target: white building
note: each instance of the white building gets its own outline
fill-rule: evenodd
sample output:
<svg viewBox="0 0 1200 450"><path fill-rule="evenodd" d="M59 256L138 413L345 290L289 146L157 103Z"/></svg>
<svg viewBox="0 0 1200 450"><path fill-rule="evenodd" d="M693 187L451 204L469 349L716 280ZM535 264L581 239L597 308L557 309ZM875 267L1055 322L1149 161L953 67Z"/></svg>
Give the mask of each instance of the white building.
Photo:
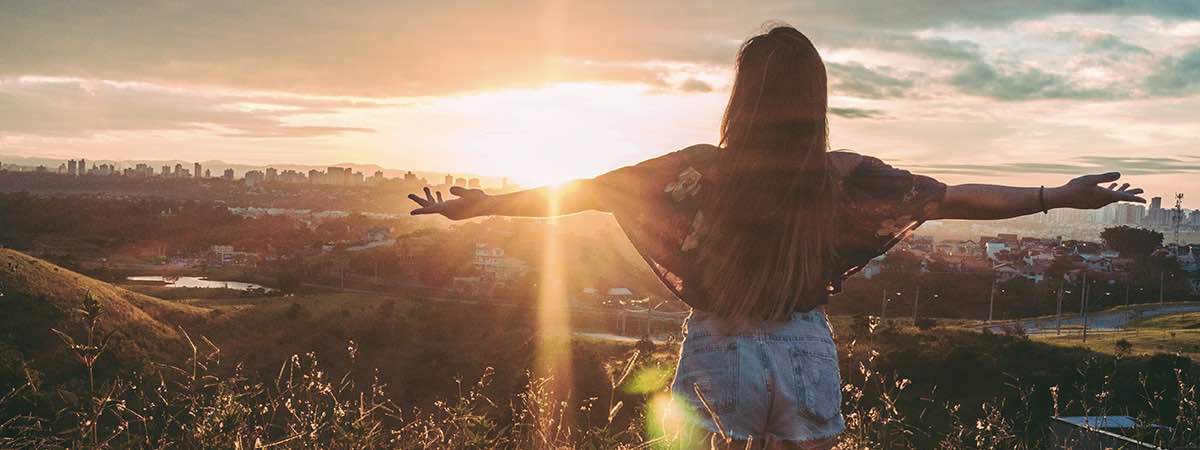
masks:
<svg viewBox="0 0 1200 450"><path fill-rule="evenodd" d="M1003 242L993 241L991 242L987 242L985 246L985 253L987 257L992 260L997 260L997 254L1002 251L1009 250L1008 245Z"/></svg>
<svg viewBox="0 0 1200 450"><path fill-rule="evenodd" d="M483 276L500 283L513 281L519 278L529 270L528 266L523 260L506 256L504 249L499 247L490 246L484 243L477 243L473 260L474 267Z"/></svg>

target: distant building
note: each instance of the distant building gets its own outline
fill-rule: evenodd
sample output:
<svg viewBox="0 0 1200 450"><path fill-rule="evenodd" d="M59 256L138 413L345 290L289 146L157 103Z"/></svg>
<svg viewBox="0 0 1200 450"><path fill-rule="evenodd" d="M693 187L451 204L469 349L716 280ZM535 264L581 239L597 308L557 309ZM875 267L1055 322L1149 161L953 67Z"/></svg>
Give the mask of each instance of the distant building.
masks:
<svg viewBox="0 0 1200 450"><path fill-rule="evenodd" d="M452 175L448 174L444 176L444 185L449 186L453 185L454 183L454 178Z"/></svg>
<svg viewBox="0 0 1200 450"><path fill-rule="evenodd" d="M529 269L528 265L522 260L507 256L503 248L490 246L484 243L477 243L473 260L473 266L481 275L498 283L505 283L514 281L526 273Z"/></svg>
<svg viewBox="0 0 1200 450"><path fill-rule="evenodd" d="M256 186L260 184L265 180L265 176L263 172L258 170L252 170L244 173L244 179L245 183L248 187L252 187Z"/></svg>
<svg viewBox="0 0 1200 450"><path fill-rule="evenodd" d="M234 169L230 168L225 170L222 178L229 181L233 180L235 175L233 170Z"/></svg>
<svg viewBox="0 0 1200 450"><path fill-rule="evenodd" d="M78 164L76 160L72 159L68 161L68 175L73 176L78 176Z"/></svg>
<svg viewBox="0 0 1200 450"><path fill-rule="evenodd" d="M1010 247L1018 247L1020 244L1020 238L1018 234L1002 233L997 234L997 239L1005 244Z"/></svg>
<svg viewBox="0 0 1200 450"><path fill-rule="evenodd" d="M909 250L925 253L932 253L934 249L934 240L932 236L924 235L909 235L907 241Z"/></svg>
<svg viewBox="0 0 1200 450"><path fill-rule="evenodd" d="M261 260L261 256L257 253L243 252L236 251L232 245L212 245L208 254L208 262L213 265L256 265Z"/></svg>
<svg viewBox="0 0 1200 450"><path fill-rule="evenodd" d="M456 186L465 187L467 183L467 179L459 177L461 178L455 178L454 181L454 186Z"/></svg>
<svg viewBox="0 0 1200 450"><path fill-rule="evenodd" d="M193 168L193 173L196 178L200 178L202 175L202 166L199 162L195 162Z"/></svg>
<svg viewBox="0 0 1200 450"><path fill-rule="evenodd" d="M476 178L472 178L468 180L468 187L474 189L478 189L482 186L481 185L480 179Z"/></svg>
<svg viewBox="0 0 1200 450"><path fill-rule="evenodd" d="M988 259L995 260L997 259L999 253L1010 249L1006 243L1001 241L990 241L985 244L985 254Z"/></svg>

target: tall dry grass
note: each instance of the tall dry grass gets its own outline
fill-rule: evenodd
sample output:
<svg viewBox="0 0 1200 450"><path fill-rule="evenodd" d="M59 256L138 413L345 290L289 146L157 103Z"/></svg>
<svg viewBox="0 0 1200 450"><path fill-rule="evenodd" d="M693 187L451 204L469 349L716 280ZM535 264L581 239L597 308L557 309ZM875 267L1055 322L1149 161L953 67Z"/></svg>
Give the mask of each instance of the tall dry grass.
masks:
<svg viewBox="0 0 1200 450"><path fill-rule="evenodd" d="M551 380L531 378L523 392L506 400L488 396L496 373L486 369L476 381L458 381L458 394L423 409L401 406L389 399L377 373L368 384L354 382L358 349L352 340L344 350L350 369L340 374L327 373L314 353L288 357L273 376L258 381L236 364L222 362L220 349L207 339L187 337L189 358L179 364L156 364L150 369L108 379L97 379L92 368L107 353L112 335L97 333L104 313L98 303L89 299L78 312L83 318L83 330L55 331L80 368L78 383L44 387L35 377L0 398L0 448L274 448L337 449L612 448L616 449L742 447L718 435L699 437L672 428L662 409L672 368L648 360L639 350L606 366L610 391L601 395L566 401L551 391ZM839 449L919 448L933 441L939 449L1005 449L1044 448L1051 443L1045 430L1033 428L1026 398L1033 393L1015 382L1010 385L1026 408L1011 408L1000 396L966 419L961 405L939 401L936 392L913 393L911 380L881 372L876 365L878 353L856 340L847 347L857 368L844 375L844 411L848 427L839 444ZM1177 389L1170 400L1148 389L1144 398L1151 410L1167 401L1176 408L1172 431L1149 436L1159 445L1180 446L1200 443L1200 408L1195 384L1176 370ZM1059 386L1051 388L1056 415L1059 408L1104 415L1113 407L1107 378L1098 386L1072 386L1083 393L1078 404L1058 405ZM921 414L906 414L900 403L913 396L950 416L950 426L938 431L926 428ZM880 324L872 320L862 340L870 340ZM632 420L616 420L623 413Z"/></svg>

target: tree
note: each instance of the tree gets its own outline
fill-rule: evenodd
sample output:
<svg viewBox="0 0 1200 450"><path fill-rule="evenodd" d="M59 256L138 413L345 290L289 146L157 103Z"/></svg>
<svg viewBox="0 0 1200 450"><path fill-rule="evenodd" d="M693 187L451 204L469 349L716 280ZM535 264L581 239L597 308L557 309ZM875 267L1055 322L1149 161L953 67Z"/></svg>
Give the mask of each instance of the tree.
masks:
<svg viewBox="0 0 1200 450"><path fill-rule="evenodd" d="M1137 261L1142 261L1161 246L1164 238L1161 232L1145 229L1119 226L1106 228L1101 234L1101 238L1109 249L1119 252L1122 257L1131 258Z"/></svg>
<svg viewBox="0 0 1200 450"><path fill-rule="evenodd" d="M888 253L883 262L883 268L885 272L894 273L900 273L909 274L918 272L921 267L921 258L910 252L897 250Z"/></svg>
<svg viewBox="0 0 1200 450"><path fill-rule="evenodd" d="M1045 271L1047 279L1059 280L1066 273L1080 266L1081 258L1075 255L1056 255L1054 259Z"/></svg>

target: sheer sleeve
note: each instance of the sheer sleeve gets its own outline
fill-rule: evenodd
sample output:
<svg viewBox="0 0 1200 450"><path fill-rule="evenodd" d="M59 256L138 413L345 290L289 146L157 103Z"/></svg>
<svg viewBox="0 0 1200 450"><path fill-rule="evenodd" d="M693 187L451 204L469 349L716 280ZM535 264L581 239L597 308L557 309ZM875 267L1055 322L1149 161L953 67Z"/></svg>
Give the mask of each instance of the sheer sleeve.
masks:
<svg viewBox="0 0 1200 450"><path fill-rule="evenodd" d="M613 170L592 179L594 196L593 203L601 210L616 213L644 211L648 208L655 209L666 205L663 200L674 199L677 204L686 198L695 197L699 190L701 176L692 165L698 166L710 159L716 148L708 145L696 145L633 165ZM689 167L693 173L688 172Z"/></svg>
<svg viewBox="0 0 1200 450"><path fill-rule="evenodd" d="M871 259L883 254L906 237L926 220L925 212L931 204L943 201L947 185L935 179L893 167L876 158L843 152L843 160L854 159L855 163L842 178L840 183L838 219L838 244L845 270L843 277L856 272Z"/></svg>
<svg viewBox="0 0 1200 450"><path fill-rule="evenodd" d="M860 162L843 183L843 187L849 201L857 207L863 215L880 221L880 232L885 229L883 222L890 220L894 222L912 221L921 222L925 221L925 211L930 204L943 201L947 185L933 178L893 167L874 157L863 156Z"/></svg>
<svg viewBox="0 0 1200 450"><path fill-rule="evenodd" d="M702 306L689 291L695 272L687 252L695 247L707 230L700 209L709 188L710 166L719 149L710 145L697 145L634 165L614 170L592 179L593 203L601 210L611 212L640 255L646 260L664 284L683 300L693 306Z"/></svg>

